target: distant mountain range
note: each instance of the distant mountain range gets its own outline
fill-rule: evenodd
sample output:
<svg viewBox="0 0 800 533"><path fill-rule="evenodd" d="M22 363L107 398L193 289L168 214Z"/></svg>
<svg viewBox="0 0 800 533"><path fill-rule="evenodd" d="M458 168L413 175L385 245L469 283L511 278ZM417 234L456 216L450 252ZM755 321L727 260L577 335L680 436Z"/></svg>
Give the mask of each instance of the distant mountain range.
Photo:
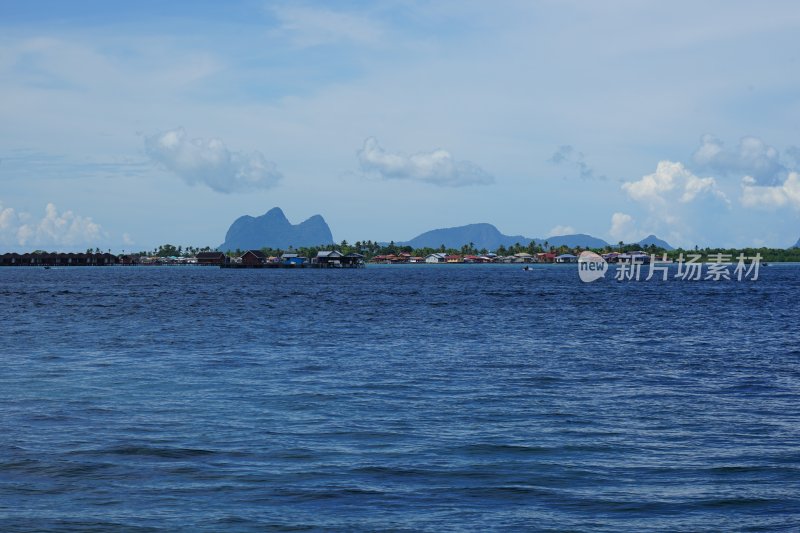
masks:
<svg viewBox="0 0 800 533"><path fill-rule="evenodd" d="M268 248L281 249L333 244L333 239L330 229L321 215L314 215L300 224L292 225L288 220L280 208L276 207L257 217L243 216L237 219L230 227L226 234L225 241L218 249L222 251L241 249L240 250Z"/></svg>
<svg viewBox="0 0 800 533"><path fill-rule="evenodd" d="M276 207L257 217L242 216L231 225L225 237L225 242L217 248L223 251L267 248L282 249L327 245L334 243L331 231L322 216L315 215L299 224L292 225L280 208ZM447 248L460 248L466 244L472 243L476 249L495 250L501 246L508 247L517 244L526 246L530 243L559 247L603 248L610 246L607 241L585 234L573 234L540 238L531 238L520 235L504 235L493 225L485 222L456 227L436 229L425 232L408 241L396 244L416 248L438 248L443 245ZM642 248L652 244L669 250L673 249L669 244L652 234L638 243Z"/></svg>
<svg viewBox="0 0 800 533"><path fill-rule="evenodd" d="M798 239L797 243L793 246L791 247L794 248L800 248L800 239Z"/></svg>
<svg viewBox="0 0 800 533"><path fill-rule="evenodd" d="M550 246L555 247L566 246L572 248L578 247L587 248L602 248L610 245L605 240L585 234L573 234L543 238L531 238L518 235L514 236L504 235L492 224L480 223L450 228L437 229L425 232L407 242L402 242L397 244L411 246L415 248L438 248L443 245L447 248L459 248L465 244L471 243L478 249L496 250L500 246L508 247L516 244L527 245L532 242L539 245L546 243ZM668 244L652 234L638 243L642 248L652 244L670 250L674 249Z"/></svg>

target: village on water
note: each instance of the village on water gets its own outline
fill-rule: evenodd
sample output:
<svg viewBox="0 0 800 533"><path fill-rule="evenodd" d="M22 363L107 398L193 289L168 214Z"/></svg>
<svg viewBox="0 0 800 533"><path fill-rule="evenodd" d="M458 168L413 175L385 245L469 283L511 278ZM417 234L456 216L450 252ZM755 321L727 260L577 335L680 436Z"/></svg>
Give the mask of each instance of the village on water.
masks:
<svg viewBox="0 0 800 533"><path fill-rule="evenodd" d="M106 252L88 250L84 253L63 253L38 251L29 253L7 253L0 255L0 266L111 266L115 265L132 266L191 266L214 266L226 268L360 268L369 263L374 264L488 264L577 263L579 250L572 253L539 252L535 253L521 252L505 255L489 252L477 254L463 254L444 252L433 252L423 256L403 251L395 253L368 256L357 252L344 252L334 249L317 251L311 257L293 252L284 252L277 255L269 255L263 250L250 250L234 253L209 250L197 251L193 253L170 255L124 254L116 255ZM651 255L641 250L632 250L623 252L609 252L602 255L609 262L633 261L638 262L649 262Z"/></svg>
<svg viewBox="0 0 800 533"><path fill-rule="evenodd" d="M292 252L284 252L279 255L268 255L262 250L248 250L244 252L234 253L206 250L184 255L159 255L125 254L117 255L97 250L78 253L63 253L38 251L29 253L7 253L0 255L0 266L29 266L52 267L89 266L213 266L223 268L360 268L368 264L410 265L453 264L516 264L549 263L554 264L577 263L580 250L570 253L541 252L535 253L519 252L509 255L499 255L493 252L478 254L462 254L442 252L433 252L423 256L405 252L368 256L355 252L343 253L338 250L319 250L311 257ZM648 263L654 255L641 250L633 250L622 252L608 252L601 255L609 263L625 262ZM665 254L657 257L660 262L672 262Z"/></svg>
<svg viewBox="0 0 800 533"><path fill-rule="evenodd" d="M249 250L238 256L231 256L221 252L211 251L199 252L194 256L146 256L116 255L109 253L57 253L37 252L20 254L16 253L7 253L0 256L0 266L91 266L134 265L181 265L218 266L224 268L278 268L282 267L341 268L352 268L363 267L366 263L381 264L442 264L509 263L572 263L577 261L577 256L573 254L562 254L544 253L534 255L522 252L509 256L499 256L493 253L482 255L464 255L440 253L431 253L427 257L415 256L405 253L375 256L368 260L363 254L353 252L345 254L335 250L320 251L310 259L295 253L284 253L278 256L267 256L262 250Z"/></svg>
<svg viewBox="0 0 800 533"><path fill-rule="evenodd" d="M580 255L587 248L562 246L556 247L539 244L500 246L494 251L478 250L471 243L458 249L442 247L413 249L409 246L376 243L368 241L351 245L344 241L340 244L285 250L264 248L260 249L220 251L206 247L202 248L162 245L153 250L133 253L112 254L110 250L88 249L84 252L50 252L39 250L26 253L0 253L0 266L27 266L52 267L87 266L214 266L221 268L360 268L368 264L403 265L506 264L564 264L577 263ZM764 260L780 262L800 261L800 248L778 249L764 248L740 250L717 248L667 250L650 245L642 249L641 245L620 243L603 249L590 249L609 263L641 263L682 261L685 256L699 255L708 260L720 255L735 257L742 252L751 257L758 253Z"/></svg>

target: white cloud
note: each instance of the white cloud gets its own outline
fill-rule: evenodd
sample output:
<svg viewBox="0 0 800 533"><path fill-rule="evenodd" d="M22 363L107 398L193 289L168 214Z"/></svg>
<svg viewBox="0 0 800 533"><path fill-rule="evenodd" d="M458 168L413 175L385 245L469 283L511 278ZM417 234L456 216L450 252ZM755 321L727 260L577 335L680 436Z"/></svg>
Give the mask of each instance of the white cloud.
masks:
<svg viewBox="0 0 800 533"><path fill-rule="evenodd" d="M717 188L715 179L711 177L701 178L694 175L689 175L685 183L683 193L680 198L680 201L686 203L693 201L698 196L706 193L710 193L726 201L727 197Z"/></svg>
<svg viewBox="0 0 800 533"><path fill-rule="evenodd" d="M7 231L14 226L17 219L17 215L16 211L12 208L3 208L2 204L0 204L0 235Z"/></svg>
<svg viewBox="0 0 800 533"><path fill-rule="evenodd" d="M122 236L122 241L124 245L128 245L129 246L135 244L135 242L132 238L129 233L123 233Z"/></svg>
<svg viewBox="0 0 800 533"><path fill-rule="evenodd" d="M60 245L69 246L83 244L95 244L104 233L100 225L96 223L89 217L82 217L68 210L60 214L54 204L48 203L45 209L44 217L37 220L27 213L18 213L12 208L4 208L0 204L0 241L4 244L33 245L33 246Z"/></svg>
<svg viewBox="0 0 800 533"><path fill-rule="evenodd" d="M271 9L280 22L280 31L289 35L296 46L307 47L344 42L352 42L360 44L371 44L380 42L383 32L378 23L363 16L318 7L314 8L290 4Z"/></svg>
<svg viewBox="0 0 800 533"><path fill-rule="evenodd" d="M790 206L796 209L800 209L800 175L796 172L791 172L782 184L774 186L767 186L759 185L755 178L748 176L742 179L742 191L741 202L743 206L770 209L775 209Z"/></svg>
<svg viewBox="0 0 800 533"><path fill-rule="evenodd" d="M622 187L627 193L629 197L637 201L654 201L658 202L663 201L662 194L673 190L676 186L675 182L676 175L688 174L680 163L674 163L667 161L662 161L658 163L657 172L644 176L638 181L624 183Z"/></svg>
<svg viewBox="0 0 800 533"><path fill-rule="evenodd" d="M145 137L145 150L150 158L181 178L190 185L203 184L218 192L226 193L243 192L273 187L282 177L274 163L267 161L261 153L245 154L228 150L224 143L218 139L189 139L183 127L161 133Z"/></svg>
<svg viewBox="0 0 800 533"><path fill-rule="evenodd" d="M718 188L716 181L713 177L700 178L685 168L681 162L661 161L658 165L655 173L643 176L640 180L625 183L621 186L631 199L647 204L652 207L665 205L669 202L678 201L684 203L689 203L702 196L714 196L729 205L729 200L723 191Z"/></svg>
<svg viewBox="0 0 800 533"><path fill-rule="evenodd" d="M486 185L494 182L494 177L476 165L468 161L456 161L448 151L440 149L409 155L387 152L379 145L377 139L370 137L365 140L363 148L358 152L358 158L363 171L375 174L385 179L393 179L419 181L441 186L456 187L472 185Z"/></svg>
<svg viewBox="0 0 800 533"><path fill-rule="evenodd" d="M731 150L726 149L722 141L710 135L703 135L701 145L692 156L693 162L703 169L724 174L748 175L755 178L759 183L774 184L786 173L787 167L782 163L779 151L755 136L742 137L735 149Z"/></svg>
<svg viewBox="0 0 800 533"><path fill-rule="evenodd" d="M560 236L564 235L575 234L576 230L572 226L564 225L557 225L550 230L547 235L548 237L553 236Z"/></svg>
<svg viewBox="0 0 800 533"><path fill-rule="evenodd" d="M611 226L609 230L609 234L615 241L632 242L637 242L643 238L644 234L636 228L635 220L631 215L620 212L614 212L611 218Z"/></svg>

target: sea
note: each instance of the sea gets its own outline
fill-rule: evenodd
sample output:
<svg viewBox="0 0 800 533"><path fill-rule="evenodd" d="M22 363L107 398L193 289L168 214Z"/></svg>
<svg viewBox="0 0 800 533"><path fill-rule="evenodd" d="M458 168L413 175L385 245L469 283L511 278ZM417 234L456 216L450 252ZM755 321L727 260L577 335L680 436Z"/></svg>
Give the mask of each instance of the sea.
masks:
<svg viewBox="0 0 800 533"><path fill-rule="evenodd" d="M203 267L0 267L0 531L192 531L636 531L800 531L800 264L774 264L761 268L758 280L615 280L611 275L592 283L581 283L576 265L444 265L369 266L362 269L294 269L233 270Z"/></svg>

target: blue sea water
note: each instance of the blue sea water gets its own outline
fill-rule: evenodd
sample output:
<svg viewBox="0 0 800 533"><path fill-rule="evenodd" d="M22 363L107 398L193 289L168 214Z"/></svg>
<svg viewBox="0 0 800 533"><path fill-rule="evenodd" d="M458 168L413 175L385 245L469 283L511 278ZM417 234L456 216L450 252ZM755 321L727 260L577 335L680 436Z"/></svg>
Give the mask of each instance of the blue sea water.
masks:
<svg viewBox="0 0 800 533"><path fill-rule="evenodd" d="M0 268L0 531L377 531L800 531L800 266L771 265L752 282L579 282L576 267L456 266L445 265L332 270L226 270L188 267Z"/></svg>

